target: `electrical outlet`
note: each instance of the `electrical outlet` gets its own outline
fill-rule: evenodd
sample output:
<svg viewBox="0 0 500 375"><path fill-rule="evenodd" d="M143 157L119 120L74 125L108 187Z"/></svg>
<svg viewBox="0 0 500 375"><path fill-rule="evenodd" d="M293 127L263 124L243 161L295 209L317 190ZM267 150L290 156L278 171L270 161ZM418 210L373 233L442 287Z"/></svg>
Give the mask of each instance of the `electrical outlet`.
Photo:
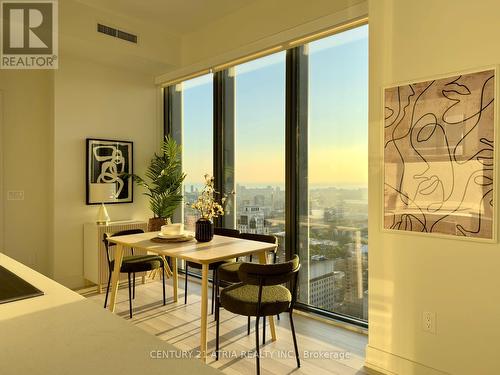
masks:
<svg viewBox="0 0 500 375"><path fill-rule="evenodd" d="M423 312L422 319L422 325L423 331L433 334L436 334L436 313L434 312Z"/></svg>

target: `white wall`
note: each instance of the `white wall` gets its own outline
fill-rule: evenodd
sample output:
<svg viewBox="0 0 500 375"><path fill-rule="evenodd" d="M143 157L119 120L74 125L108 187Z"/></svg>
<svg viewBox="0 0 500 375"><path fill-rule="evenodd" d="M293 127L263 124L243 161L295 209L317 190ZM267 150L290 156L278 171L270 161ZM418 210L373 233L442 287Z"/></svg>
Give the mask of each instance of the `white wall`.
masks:
<svg viewBox="0 0 500 375"><path fill-rule="evenodd" d="M59 67L54 76L54 98L53 153L54 165L53 192L53 243L53 278L67 286L74 288L83 286L83 223L95 221L98 207L85 205L85 138L101 138L134 141L134 171L141 174L160 144L161 132L159 89L155 86L153 77L158 70L168 69L180 60L180 38L168 34L146 20L142 20L111 13L101 9L87 6L75 0L60 2L59 12L60 48ZM136 187L134 194L134 203L107 205L111 220L138 219L146 220L150 215L147 201ZM96 33L96 26L98 22L135 33L140 37L137 45Z"/></svg>
<svg viewBox="0 0 500 375"><path fill-rule="evenodd" d="M180 63L181 53L181 40L178 36L169 34L160 25L154 24L146 19L140 20L133 14L127 16L110 12L102 9L86 5L76 0L64 0L59 2L59 43L60 49L86 60L140 72L153 76L161 72L172 68ZM138 36L138 45L96 32L98 23L114 27L134 34Z"/></svg>
<svg viewBox="0 0 500 375"><path fill-rule="evenodd" d="M493 0L471 1L465 0L375 0L370 2L369 12L370 24L370 154L369 197L370 206L369 241L370 246L369 269L369 342L366 361L370 366L399 374L435 374L443 372L454 374L497 374L499 370L498 341L500 337L500 281L499 277L500 251L498 244L486 244L457 239L445 239L408 234L382 232L381 192L382 186L382 148L380 142L383 119L382 88L395 83L431 77L500 63L500 50L498 46L500 2ZM422 331L422 314L425 310L437 313L436 336Z"/></svg>
<svg viewBox="0 0 500 375"><path fill-rule="evenodd" d="M223 54L230 50L254 43L299 26L342 11L359 4L367 2L363 0L314 0L306 3L302 0L262 0L249 2L249 5L234 12L200 29L183 36L182 57L182 65L188 65L195 62ZM350 18L357 16L353 14Z"/></svg>
<svg viewBox="0 0 500 375"><path fill-rule="evenodd" d="M85 137L95 137L134 140L134 167L137 172L142 173L161 140L161 129L159 93L153 78L157 72L167 70L180 62L180 37L170 35L147 21L118 15L84 5L74 0L59 1L59 69L55 71L0 71L0 86L4 104L0 116L3 120L3 135L0 139L4 161L2 173L3 181L2 212L4 245L1 251L71 287L83 287L83 223L95 221L97 207L85 205ZM134 204L109 205L108 209L112 219L146 219L150 216L147 203L139 189L135 189ZM96 32L97 21L139 34L138 46ZM7 190L25 190L25 200L20 202L5 201Z"/></svg>
<svg viewBox="0 0 500 375"><path fill-rule="evenodd" d="M52 166L51 151L51 137L53 98L53 76L51 71L24 71L0 70L0 90L3 95L3 107L0 108L3 128L0 145L3 156L2 187L3 193L1 197L3 209L0 213L3 217L3 246L0 251L48 275L51 267L51 253L49 242L51 224L50 211L51 204L50 183ZM6 201L8 190L24 190L25 196L24 201Z"/></svg>
<svg viewBox="0 0 500 375"><path fill-rule="evenodd" d="M280 45L286 46L289 41L323 30L328 29L354 19L366 16L368 11L367 0L316 0L312 2L305 2L301 0L259 0L250 2L248 6L244 7L209 24L182 36L182 43L181 64L162 75L157 77L156 82L161 83L206 69L212 68L217 65L273 47Z"/></svg>
<svg viewBox="0 0 500 375"><path fill-rule="evenodd" d="M161 135L158 116L157 90L153 83L151 76L127 70L83 60L79 57L62 54L60 61L60 67L55 76L54 189L54 279L66 285L72 287L82 286L83 262L83 223L95 221L98 207L85 205L85 138L95 138L129 140L134 142L134 166L136 173L143 173L153 154L157 149ZM151 216L148 210L148 203L139 188L135 187L134 203L107 205L111 220L138 219L146 219Z"/></svg>

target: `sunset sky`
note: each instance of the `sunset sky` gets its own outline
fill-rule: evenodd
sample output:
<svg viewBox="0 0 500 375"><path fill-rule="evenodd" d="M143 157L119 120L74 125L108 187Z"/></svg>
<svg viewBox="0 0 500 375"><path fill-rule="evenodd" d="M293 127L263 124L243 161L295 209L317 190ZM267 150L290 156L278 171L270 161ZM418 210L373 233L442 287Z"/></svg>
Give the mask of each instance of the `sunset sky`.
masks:
<svg viewBox="0 0 500 375"><path fill-rule="evenodd" d="M309 181L310 185L337 186L367 186L368 140L368 27L364 26L309 44ZM285 52L281 52L236 67L236 182L242 185L284 185L285 83ZM212 76L208 75L185 82L183 87L184 145L184 169L187 174L186 185L201 183L203 174L212 172Z"/></svg>

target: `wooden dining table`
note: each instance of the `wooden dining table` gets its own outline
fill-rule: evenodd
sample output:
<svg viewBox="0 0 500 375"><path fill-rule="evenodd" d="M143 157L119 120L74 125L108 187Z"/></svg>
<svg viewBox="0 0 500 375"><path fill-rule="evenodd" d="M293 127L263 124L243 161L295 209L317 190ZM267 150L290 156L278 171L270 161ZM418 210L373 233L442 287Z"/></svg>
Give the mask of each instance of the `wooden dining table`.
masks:
<svg viewBox="0 0 500 375"><path fill-rule="evenodd" d="M202 268L200 327L200 357L205 363L207 356L207 334L208 312L208 277L210 264L249 255L257 255L261 264L266 264L268 260L268 253L275 251L276 245L268 243L237 238L215 235L211 242L199 242L195 241L160 243L155 240L158 236L158 232L143 233L123 236L109 237L108 241L115 243L116 247L114 255L114 269L112 275L111 297L109 307L110 311L114 312L117 293L119 285L119 275L123 258L124 248L131 248L143 250L161 255L170 257L172 262L173 280L173 300L177 303L178 287L178 259L201 264ZM276 332L273 317L269 317L269 321L272 340L276 341Z"/></svg>

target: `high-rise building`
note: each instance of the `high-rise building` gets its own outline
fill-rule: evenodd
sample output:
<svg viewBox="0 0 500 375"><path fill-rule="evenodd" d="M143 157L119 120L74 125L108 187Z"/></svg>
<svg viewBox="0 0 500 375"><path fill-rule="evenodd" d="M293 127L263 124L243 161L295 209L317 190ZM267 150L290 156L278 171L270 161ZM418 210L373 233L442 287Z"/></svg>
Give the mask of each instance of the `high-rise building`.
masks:
<svg viewBox="0 0 500 375"><path fill-rule="evenodd" d="M237 224L237 229L241 232L247 233L262 234L267 234L268 232L265 226L265 215L262 209L258 206L244 206L239 212Z"/></svg>

